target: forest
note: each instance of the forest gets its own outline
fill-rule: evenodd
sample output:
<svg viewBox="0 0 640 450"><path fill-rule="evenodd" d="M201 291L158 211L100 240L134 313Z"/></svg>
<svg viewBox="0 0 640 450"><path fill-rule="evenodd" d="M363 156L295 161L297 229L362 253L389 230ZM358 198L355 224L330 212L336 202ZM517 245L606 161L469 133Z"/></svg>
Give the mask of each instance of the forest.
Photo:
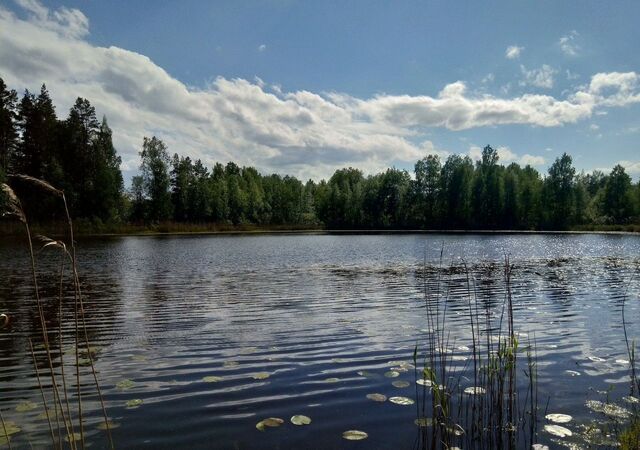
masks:
<svg viewBox="0 0 640 450"><path fill-rule="evenodd" d="M233 162L206 167L202 162L170 151L162 140L154 136L145 138L141 144L139 174L133 177L130 188L125 189L120 167L121 161L112 142L112 132L105 117L100 120L89 100L78 97L65 119L59 118L45 84L37 94L25 91L21 98L0 79L0 182L14 174L25 174L45 180L64 191L70 206L71 214L98 229L103 225L135 224L145 226L161 223L225 224L231 226L253 225L266 228L281 225L304 228L349 229L528 230L563 230L640 223L640 183L635 183L620 164L609 172L577 173L570 155L564 154L553 162L545 174L528 165L501 165L497 150L487 144L479 161L455 153L444 160L435 155L427 155L415 163L413 174L395 167L370 176L352 167L337 170L328 180L303 181L289 175L265 174L253 167L241 167ZM59 207L27 186L15 186L32 221L43 223L60 219L62 214Z"/></svg>

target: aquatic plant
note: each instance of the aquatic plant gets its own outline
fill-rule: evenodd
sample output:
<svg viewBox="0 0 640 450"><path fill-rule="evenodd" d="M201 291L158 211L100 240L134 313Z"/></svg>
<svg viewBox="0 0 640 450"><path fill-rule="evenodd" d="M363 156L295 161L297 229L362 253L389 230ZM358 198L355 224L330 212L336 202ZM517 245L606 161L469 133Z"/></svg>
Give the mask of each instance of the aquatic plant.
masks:
<svg viewBox="0 0 640 450"><path fill-rule="evenodd" d="M114 448L104 401L94 364L94 352L89 344L82 291L78 271L73 225L64 192L55 188L45 181L26 175L9 175L10 183L22 184L60 201L63 208L67 224L67 237L66 241L52 239L45 236L32 236L29 221L20 199L13 188L7 183L0 184L4 198L2 216L11 216L23 225L28 247L35 302L40 328L41 345L44 350L46 358L46 366L42 372L37 360L32 338L29 338L29 348L34 364L35 372L53 448L62 448L65 440L73 450L79 446L85 448L84 418L81 387L81 366L86 365L90 368L94 386L102 411L110 448ZM36 266L37 262L34 240L41 244L40 251L50 248L60 250L60 264L58 294L58 310L60 317L57 333L59 350L58 370L54 369L55 354L52 348L51 333L46 322ZM63 352L62 311L66 261L71 269L71 283L74 295L73 327L74 331L75 373L77 412L72 412ZM50 379L50 393L43 383L41 374ZM17 406L21 409L31 408L33 402L29 401ZM7 429L2 419L3 430L10 446ZM52 409L48 407L50 400L53 405ZM76 426L80 433L75 432ZM54 433L54 422L56 429Z"/></svg>
<svg viewBox="0 0 640 450"><path fill-rule="evenodd" d="M535 442L538 421L537 370L535 352L535 340L527 343L524 349L515 330L511 289L512 264L505 256L503 275L506 288L498 319L494 319L488 305L477 301L474 284L465 265L462 273L466 276L468 321L471 346L459 346L451 339L451 331L447 326L447 308L448 292L442 289L442 251L435 279L429 279L426 269L426 257L423 273L423 293L428 333L423 356L420 361L418 344L414 350L414 366L422 365L422 370L415 368L416 386L416 423L419 428L418 447L422 449L468 448L507 449L531 447ZM526 351L526 368L518 369L518 353ZM470 352L469 358L454 354L461 349ZM526 376L522 383L517 379L518 370ZM454 361L464 362L463 368L453 363Z"/></svg>

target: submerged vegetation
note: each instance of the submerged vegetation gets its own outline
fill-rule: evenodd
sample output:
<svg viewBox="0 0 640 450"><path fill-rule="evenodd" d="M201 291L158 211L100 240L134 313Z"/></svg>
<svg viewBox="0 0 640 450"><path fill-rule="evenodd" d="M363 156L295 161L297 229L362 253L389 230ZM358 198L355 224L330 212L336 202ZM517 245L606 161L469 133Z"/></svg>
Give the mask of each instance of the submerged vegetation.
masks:
<svg viewBox="0 0 640 450"><path fill-rule="evenodd" d="M530 165L502 164L497 150L487 145L477 161L463 155L451 155L444 162L437 155L429 155L416 162L413 173L395 168L367 176L355 167L337 170L328 180L304 182L292 176L262 173L254 167L241 167L233 162L215 164L209 168L201 161L170 153L165 143L157 137L144 138L141 150L140 174L133 177L130 190L125 191L120 163L106 118L99 122L94 108L87 99L78 98L64 121L58 118L48 91L44 85L37 96L27 91L21 99L0 80L0 182L9 173L23 173L46 181L64 191L71 211L83 232L129 232L143 229L190 230L215 230L256 228L399 229L514 229L529 230L552 229L614 229L637 230L640 223L640 184L634 184L620 164L610 172L577 173L568 154L559 156L544 175ZM32 222L66 221L53 201L35 201L40 194L27 184L19 192Z"/></svg>

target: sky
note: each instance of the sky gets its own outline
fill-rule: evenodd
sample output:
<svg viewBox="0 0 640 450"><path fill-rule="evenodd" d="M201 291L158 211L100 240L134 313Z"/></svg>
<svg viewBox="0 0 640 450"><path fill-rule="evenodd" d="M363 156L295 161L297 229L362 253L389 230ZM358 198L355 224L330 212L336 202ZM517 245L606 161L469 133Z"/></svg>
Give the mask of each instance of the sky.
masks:
<svg viewBox="0 0 640 450"><path fill-rule="evenodd" d="M608 170L619 162L638 180L640 173L640 1L604 1L599 0L409 1L183 0L176 2L153 0L86 0L41 2L37 0L0 0L0 75L12 89L37 91L45 81L62 119L79 95L90 100L99 117L107 116L127 180L137 171L143 137L155 135L164 140L170 152L202 159L205 164L232 161L264 171L317 179L329 177L337 168L352 166L370 174L392 166L412 171L414 163L428 154L465 154L478 159L482 147L489 144L498 150L502 163L531 164L543 173L563 151L572 155L577 170Z"/></svg>

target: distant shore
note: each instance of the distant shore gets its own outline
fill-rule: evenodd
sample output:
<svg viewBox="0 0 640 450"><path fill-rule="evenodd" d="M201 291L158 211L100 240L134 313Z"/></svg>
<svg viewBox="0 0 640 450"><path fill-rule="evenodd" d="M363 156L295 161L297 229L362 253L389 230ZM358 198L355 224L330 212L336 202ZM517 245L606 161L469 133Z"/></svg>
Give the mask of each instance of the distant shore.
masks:
<svg viewBox="0 0 640 450"><path fill-rule="evenodd" d="M79 221L74 227L75 236L82 238L95 237L137 236L223 235L257 235L280 234L318 235L335 234L367 235L386 234L519 234L596 234L635 235L640 234L640 225L623 225L576 227L569 230L533 230L483 229L329 229L317 226L288 226L284 225L264 227L251 225L209 224L187 224L171 222L153 225L137 225L125 224L103 225L95 226ZM51 237L58 237L66 235L66 226L61 223L46 225L32 225L32 235L42 234ZM6 223L0 224L0 237L18 237L24 233L24 229L18 223Z"/></svg>

